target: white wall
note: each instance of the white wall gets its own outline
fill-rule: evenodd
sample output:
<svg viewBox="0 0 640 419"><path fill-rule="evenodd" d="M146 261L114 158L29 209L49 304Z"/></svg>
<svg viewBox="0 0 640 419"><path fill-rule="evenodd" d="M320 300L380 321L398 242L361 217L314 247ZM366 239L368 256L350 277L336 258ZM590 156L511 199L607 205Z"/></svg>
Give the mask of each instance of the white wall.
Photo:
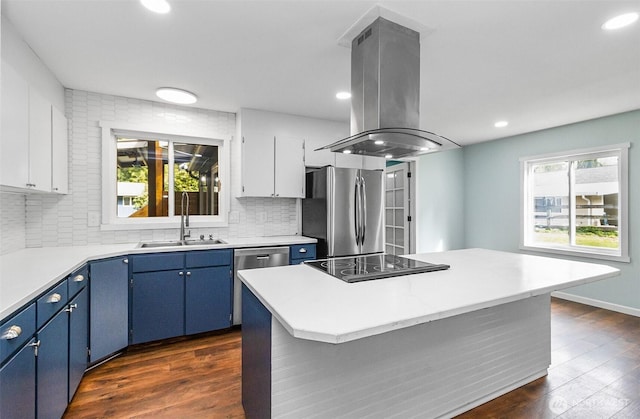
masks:
<svg viewBox="0 0 640 419"><path fill-rule="evenodd" d="M416 202L416 252L433 252L464 248L464 158L463 149L456 149L438 153L423 155L418 159L416 169L417 173L415 198Z"/></svg>

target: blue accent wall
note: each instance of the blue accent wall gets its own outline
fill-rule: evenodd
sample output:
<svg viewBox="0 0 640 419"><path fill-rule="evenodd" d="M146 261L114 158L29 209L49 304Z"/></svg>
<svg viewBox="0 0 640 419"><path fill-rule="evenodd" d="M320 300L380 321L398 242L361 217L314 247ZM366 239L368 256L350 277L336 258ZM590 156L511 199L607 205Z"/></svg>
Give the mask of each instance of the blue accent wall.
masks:
<svg viewBox="0 0 640 419"><path fill-rule="evenodd" d="M640 110L620 114L468 146L462 149L424 156L418 161L417 225L418 251L434 251L478 247L519 253L520 215L520 158L535 155L629 142L633 145L629 150L629 255L632 263L620 263L587 258L566 257L572 259L611 265L621 270L621 276L566 290L570 294L640 310L640 207Z"/></svg>

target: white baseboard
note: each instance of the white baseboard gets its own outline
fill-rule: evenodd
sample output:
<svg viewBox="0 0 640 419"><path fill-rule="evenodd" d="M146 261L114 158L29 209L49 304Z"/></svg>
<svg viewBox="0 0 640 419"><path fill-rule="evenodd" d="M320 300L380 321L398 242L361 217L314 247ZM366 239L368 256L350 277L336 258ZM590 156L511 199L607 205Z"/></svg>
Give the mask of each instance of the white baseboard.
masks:
<svg viewBox="0 0 640 419"><path fill-rule="evenodd" d="M576 295L558 291L557 291L550 294L554 297L579 303L592 306L601 308L613 311L638 317L640 317L640 309L630 307L607 302L586 297L578 296Z"/></svg>

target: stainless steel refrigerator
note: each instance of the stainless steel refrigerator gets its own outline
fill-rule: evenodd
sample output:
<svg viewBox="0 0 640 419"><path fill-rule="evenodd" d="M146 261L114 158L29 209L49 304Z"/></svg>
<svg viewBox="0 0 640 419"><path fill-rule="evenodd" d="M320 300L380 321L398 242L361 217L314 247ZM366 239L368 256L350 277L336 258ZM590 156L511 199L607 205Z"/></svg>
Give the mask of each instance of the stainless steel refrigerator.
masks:
<svg viewBox="0 0 640 419"><path fill-rule="evenodd" d="M372 170L326 167L306 173L306 196L302 204L302 235L318 239L317 250L317 259L335 257L379 253L384 251L384 172L380 170Z"/></svg>

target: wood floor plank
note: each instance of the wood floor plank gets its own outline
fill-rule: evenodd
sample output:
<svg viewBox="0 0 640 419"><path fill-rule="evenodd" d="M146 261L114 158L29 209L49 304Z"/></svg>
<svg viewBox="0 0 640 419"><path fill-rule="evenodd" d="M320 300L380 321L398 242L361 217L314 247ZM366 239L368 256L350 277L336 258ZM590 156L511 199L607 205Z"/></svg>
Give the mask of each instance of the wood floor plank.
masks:
<svg viewBox="0 0 640 419"><path fill-rule="evenodd" d="M640 318L553 298L552 303L552 363L548 375L463 414L459 418L616 418L640 418ZM191 338L181 338L133 347L124 354L86 373L75 396L63 418L69 419L78 418L244 418L241 400L241 332L237 328L223 333L206 334Z"/></svg>

